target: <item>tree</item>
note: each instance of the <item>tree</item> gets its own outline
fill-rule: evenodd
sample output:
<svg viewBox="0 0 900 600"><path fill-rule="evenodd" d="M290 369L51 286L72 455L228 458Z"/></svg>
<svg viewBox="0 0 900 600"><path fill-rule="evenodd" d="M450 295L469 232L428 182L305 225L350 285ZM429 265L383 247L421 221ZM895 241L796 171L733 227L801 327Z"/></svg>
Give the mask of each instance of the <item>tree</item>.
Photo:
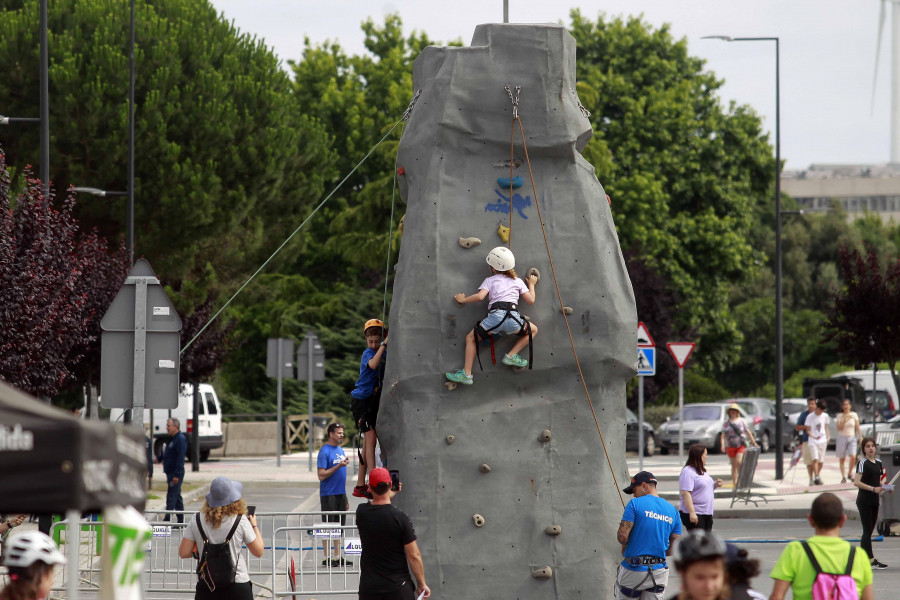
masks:
<svg viewBox="0 0 900 600"><path fill-rule="evenodd" d="M897 381L895 366L900 354L900 263L895 256L880 256L872 244L866 242L864 252L841 245L840 250L840 266L844 284L833 292L830 305L826 308L826 339L836 341L838 353L845 363L863 367L871 363L886 362L893 377Z"/></svg>
<svg viewBox="0 0 900 600"><path fill-rule="evenodd" d="M88 342L100 316L95 311L98 299L93 296L92 278L116 268L102 244L93 234L78 240L78 224L73 215L75 201L71 195L58 205L42 195L42 183L25 172L26 188L14 199L4 153L0 150L0 378L31 394L48 397L53 395L74 379L77 365L90 350Z"/></svg>
<svg viewBox="0 0 900 600"><path fill-rule="evenodd" d="M260 41L237 30L205 0L160 0L136 5L136 172L135 191L136 257L147 256L157 273L177 294L191 292L190 307L202 303L213 285L231 287L260 263L295 226L322 195L324 180L332 178L334 157L322 128L291 99L291 81L272 52ZM60 0L49 3L51 125L51 168L57 189L72 184L115 190L127 190L129 11L128 0ZM0 101L4 114L38 115L38 0L0 1L0 64L5 65ZM113 206L94 200L77 205L75 215L88 229L96 226L101 236L116 240L124 230L125 206ZM38 161L38 128L21 128L3 139L20 166ZM299 250L296 244L289 247L274 267Z"/></svg>
<svg viewBox="0 0 900 600"><path fill-rule="evenodd" d="M198 382L213 375L219 368L227 357L238 345L233 334L236 324L233 320L224 324L222 320L210 321L215 312L215 298L211 295L189 315L182 319L181 341L182 351L180 359L180 381L185 382Z"/></svg>

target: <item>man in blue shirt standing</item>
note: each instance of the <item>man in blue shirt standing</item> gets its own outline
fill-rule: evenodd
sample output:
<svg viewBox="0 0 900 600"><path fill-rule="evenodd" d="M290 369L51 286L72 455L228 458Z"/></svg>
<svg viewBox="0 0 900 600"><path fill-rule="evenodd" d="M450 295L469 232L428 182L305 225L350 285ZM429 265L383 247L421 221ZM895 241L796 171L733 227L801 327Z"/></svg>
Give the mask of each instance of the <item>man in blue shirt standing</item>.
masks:
<svg viewBox="0 0 900 600"><path fill-rule="evenodd" d="M659 497L657 493L657 481L651 472L641 471L632 478L629 486L622 490L627 494L633 494L634 498L626 505L617 533L617 540L622 545L624 558L618 567L615 598L620 599L662 600L669 574L666 556L670 555L674 543L681 534L681 521L677 511L669 502Z"/></svg>
<svg viewBox="0 0 900 600"><path fill-rule="evenodd" d="M800 433L800 439L802 450L802 458L807 468L810 479L809 486L815 485L815 475L816 461L811 454L809 450L809 442L808 427L804 424L808 415L815 412L817 399L814 397L808 397L807 402L808 408L798 416L797 424L795 430Z"/></svg>
<svg viewBox="0 0 900 600"><path fill-rule="evenodd" d="M168 486L166 500L166 510L185 511L181 491L185 471L184 464L187 447L186 438L180 430L180 421L176 418L168 418L166 425L166 430L170 438L166 444L163 453L157 460L163 464L163 469L167 479ZM183 523L184 515L179 513L176 517L178 523ZM164 521L170 521L170 515L166 514Z"/></svg>
<svg viewBox="0 0 900 600"><path fill-rule="evenodd" d="M339 423L331 423L327 429L327 439L319 451L317 459L317 471L320 484L320 505L322 511L349 511L349 502L346 493L346 467L349 462L341 445L344 438L344 426ZM328 567L352 566L353 562L340 558L342 536L332 540L332 559L328 554L328 542L323 543L324 557L321 565ZM345 524L346 515L323 514L324 522L340 522L341 526Z"/></svg>

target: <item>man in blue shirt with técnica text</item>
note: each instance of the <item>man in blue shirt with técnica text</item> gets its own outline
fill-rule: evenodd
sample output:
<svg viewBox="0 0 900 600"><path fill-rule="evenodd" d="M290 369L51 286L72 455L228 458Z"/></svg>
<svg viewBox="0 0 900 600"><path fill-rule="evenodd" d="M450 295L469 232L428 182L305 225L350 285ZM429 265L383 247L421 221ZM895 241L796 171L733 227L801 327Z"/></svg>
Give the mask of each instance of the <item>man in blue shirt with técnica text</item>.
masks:
<svg viewBox="0 0 900 600"><path fill-rule="evenodd" d="M346 468L349 461L345 454L341 444L344 438L344 426L339 423L331 423L327 429L327 439L319 451L317 459L317 471L320 484L320 505L322 511L349 511L349 502L346 492ZM340 558L343 534L332 540L332 558L328 554L328 540L323 543L324 557L321 565L328 567L352 566L353 562ZM340 522L341 526L345 524L346 515L323 514L323 521L328 522Z"/></svg>
<svg viewBox="0 0 900 600"><path fill-rule="evenodd" d="M622 490L627 494L633 494L634 498L626 505L617 533L617 540L622 545L624 557L618 568L615 590L615 599L663 600L669 573L666 556L670 555L674 543L681 534L681 521L677 511L669 502L659 497L657 493L657 481L651 472L641 471L632 478L629 486Z"/></svg>

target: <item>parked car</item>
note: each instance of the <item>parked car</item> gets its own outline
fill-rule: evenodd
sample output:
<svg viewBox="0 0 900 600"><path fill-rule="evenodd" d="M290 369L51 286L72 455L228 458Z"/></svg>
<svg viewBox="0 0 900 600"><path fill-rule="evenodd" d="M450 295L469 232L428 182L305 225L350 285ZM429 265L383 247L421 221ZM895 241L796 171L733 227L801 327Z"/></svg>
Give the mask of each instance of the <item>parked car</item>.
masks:
<svg viewBox="0 0 900 600"><path fill-rule="evenodd" d="M775 439L777 418L774 401L764 398L738 398L718 401L717 403L727 405L735 403L742 408L747 415L748 425L752 424L754 428L754 434L762 452L768 452L772 447ZM783 407L784 420L782 430L782 447L789 450L792 444L792 436L794 424L790 423Z"/></svg>
<svg viewBox="0 0 900 600"><path fill-rule="evenodd" d="M727 418L726 409L728 405L718 403L694 403L684 405L684 448L686 452L690 445L697 443L705 445L710 453L716 453L720 452L722 428ZM657 429L657 441L664 454L679 448L679 431L681 424L677 410L674 415L668 419ZM748 415L740 408L740 415L746 419Z"/></svg>
<svg viewBox="0 0 900 600"><path fill-rule="evenodd" d="M883 419L888 419L900 411L900 399L895 382L889 370L879 370L874 372L874 382L872 370L857 370L838 373L831 376L835 378L845 377L858 379L865 391L867 399L871 396L873 388L878 391L876 398L876 406Z"/></svg>
<svg viewBox="0 0 900 600"><path fill-rule="evenodd" d="M626 408L626 451L638 452L639 439L638 418L630 409ZM644 456L651 456L655 453L657 448L655 431L651 424L645 421L643 422L644 438Z"/></svg>
<svg viewBox="0 0 900 600"><path fill-rule="evenodd" d="M800 414L807 409L807 402L805 398L784 398L782 408L787 420L786 426L790 429L792 437L791 438L790 450L793 451L800 445L800 433L794 430Z"/></svg>
<svg viewBox="0 0 900 600"><path fill-rule="evenodd" d="M876 441L879 446L892 445L900 443L900 414L890 418L887 422L878 422L876 430L876 434L878 438ZM860 425L860 431L863 437L872 437L873 423L864 423ZM861 449L857 454L862 455Z"/></svg>

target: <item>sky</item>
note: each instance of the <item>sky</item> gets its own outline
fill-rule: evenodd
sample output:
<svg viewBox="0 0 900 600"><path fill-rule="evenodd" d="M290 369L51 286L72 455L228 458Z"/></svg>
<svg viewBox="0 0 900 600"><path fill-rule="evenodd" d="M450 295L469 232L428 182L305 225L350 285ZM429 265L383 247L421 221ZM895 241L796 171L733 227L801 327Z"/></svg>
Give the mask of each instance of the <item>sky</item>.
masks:
<svg viewBox="0 0 900 600"><path fill-rule="evenodd" d="M880 0L568 0L509 0L509 21L515 23L568 23L570 9L579 8L583 16L595 21L601 12L608 17L643 15L643 20L656 28L668 23L674 39L687 38L690 55L706 59L706 67L726 82L719 92L724 106L733 101L751 106L761 117L774 147L775 137L775 46L773 42L728 42L700 39L710 35L780 38L780 91L781 153L786 169L803 169L814 163L879 164L889 162L890 98L890 8L885 26L873 104L873 89ZM477 24L503 21L503 0L211 0L213 6L241 31L262 38L287 67L288 60L301 60L306 36L314 44L336 40L349 55L365 53L361 23L370 17L377 23L383 23L385 14L400 13L405 33L422 30L438 43L459 39L468 44Z"/></svg>

